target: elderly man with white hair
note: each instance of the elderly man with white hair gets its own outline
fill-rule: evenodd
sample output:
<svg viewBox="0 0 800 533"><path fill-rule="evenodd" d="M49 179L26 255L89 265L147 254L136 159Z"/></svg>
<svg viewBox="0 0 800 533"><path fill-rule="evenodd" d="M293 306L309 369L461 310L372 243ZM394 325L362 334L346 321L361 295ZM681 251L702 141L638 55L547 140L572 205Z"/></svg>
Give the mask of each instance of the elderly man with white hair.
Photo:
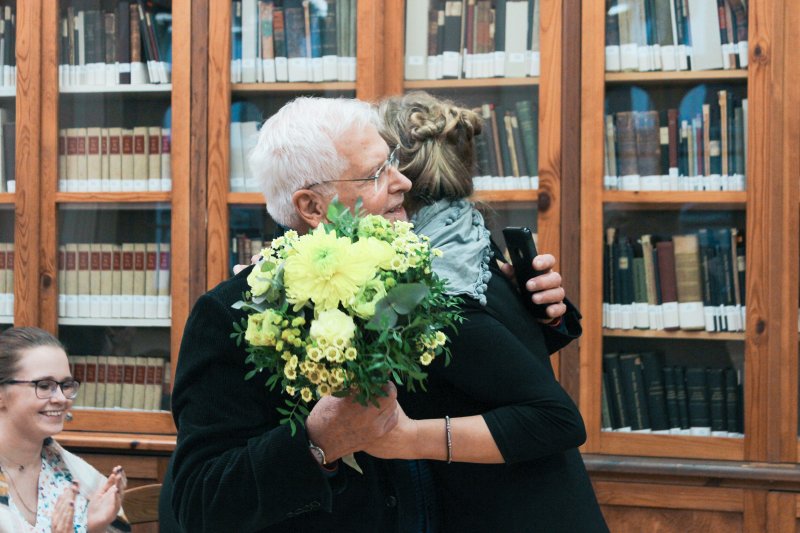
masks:
<svg viewBox="0 0 800 533"><path fill-rule="evenodd" d="M164 483L160 507L162 531L257 532L408 532L434 529L435 519L433 510L418 506L420 490L407 459L429 459L406 449L397 454L404 460L377 459L361 452L405 419L392 383L386 385L387 396L376 406L364 407L349 398L325 397L315 403L305 424L293 436L288 426L280 425L276 408L285 403L280 390L269 391L261 374L247 381L246 351L230 338L231 326L245 315L231 307L247 289L247 268L198 299L187 322L180 351L172 399L173 416L178 430L177 445ZM283 226L305 233L325 220L328 204L335 197L351 208L360 197L367 212L395 220L407 218L402 202L412 183L398 171L391 149L378 133L378 116L372 105L352 99L299 98L284 106L264 123L249 162L262 181L270 215ZM548 281L548 302L559 306L563 295L557 274ZM339 458L355 453L363 474L340 464ZM548 255L548 269L554 260Z"/></svg>

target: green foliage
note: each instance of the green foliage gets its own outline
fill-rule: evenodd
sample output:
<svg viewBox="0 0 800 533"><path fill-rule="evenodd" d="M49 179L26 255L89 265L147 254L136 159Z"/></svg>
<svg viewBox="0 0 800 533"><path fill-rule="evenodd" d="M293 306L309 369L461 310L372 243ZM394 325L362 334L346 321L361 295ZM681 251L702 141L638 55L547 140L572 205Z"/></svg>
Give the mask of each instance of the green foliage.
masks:
<svg viewBox="0 0 800 533"><path fill-rule="evenodd" d="M445 364L449 363L450 351L442 331L452 331L462 319L459 309L459 298L446 294L445 285L431 270L432 252L426 238L413 234L410 223L401 222L391 223L382 218L363 214L360 200L353 212L334 199L329 206L323 236L332 232L355 243L363 239L382 241L383 253L390 244L388 260L376 265L368 283L383 285L380 292L370 294L386 294L375 304L373 316L358 315L344 299L336 309L337 318L323 317L331 311L315 309L313 300L299 302L290 300L291 287L287 287L287 259L298 253L295 247L305 239L320 238L312 233L302 237L292 233L274 241L271 248L264 251L260 260L248 278L251 287L234 306L248 316L233 324L231 336L238 344L245 343L247 354L246 363L254 366L244 377L250 380L262 371L268 376L264 384L272 391L278 387L286 397L285 406L277 409L281 423L289 426L293 435L304 422L315 399L330 394L339 397L351 396L363 405L376 405L385 394L382 387L390 380L412 391L422 388L427 377L426 367L437 357L444 357ZM334 325L341 323L349 326L351 334L345 335ZM318 333L310 334L315 323Z"/></svg>

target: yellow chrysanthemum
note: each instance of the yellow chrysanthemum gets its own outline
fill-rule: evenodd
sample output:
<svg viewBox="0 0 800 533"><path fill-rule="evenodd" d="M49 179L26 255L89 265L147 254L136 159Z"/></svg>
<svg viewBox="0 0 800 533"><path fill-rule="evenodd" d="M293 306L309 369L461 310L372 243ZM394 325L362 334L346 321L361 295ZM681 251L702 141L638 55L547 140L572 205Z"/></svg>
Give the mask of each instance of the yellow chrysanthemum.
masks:
<svg viewBox="0 0 800 533"><path fill-rule="evenodd" d="M340 303L349 301L358 291L359 287L375 275L376 261L370 255L371 247L354 245L348 238L338 237L333 233L328 233L320 226L312 232L300 238L294 246L295 253L285 261L284 280L288 302L300 306L311 299L317 311L335 309Z"/></svg>
<svg viewBox="0 0 800 533"><path fill-rule="evenodd" d="M431 352L425 352L420 356L419 360L422 365L425 366L429 365L433 360L435 355Z"/></svg>
<svg viewBox="0 0 800 533"><path fill-rule="evenodd" d="M303 387L300 392L302 400L307 403L311 401L313 397L311 390L307 387Z"/></svg>

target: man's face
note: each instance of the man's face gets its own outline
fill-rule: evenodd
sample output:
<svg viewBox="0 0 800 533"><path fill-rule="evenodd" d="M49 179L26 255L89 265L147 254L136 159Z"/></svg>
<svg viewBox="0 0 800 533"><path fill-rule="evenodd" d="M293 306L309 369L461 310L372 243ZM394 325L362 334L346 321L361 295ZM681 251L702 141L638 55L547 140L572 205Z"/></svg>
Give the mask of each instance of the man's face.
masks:
<svg viewBox="0 0 800 533"><path fill-rule="evenodd" d="M395 168L387 165L377 183L373 181L342 181L334 183L339 200L345 205L351 207L355 206L356 200L361 196L363 203L363 207L367 213L380 215L390 220L406 220L407 216L403 206L403 195L411 189L411 182ZM386 161L390 153L390 149L380 135L375 127L371 125L365 128L352 128L337 145L337 149L349 162L349 168L340 179L356 179L367 178L374 175Z"/></svg>

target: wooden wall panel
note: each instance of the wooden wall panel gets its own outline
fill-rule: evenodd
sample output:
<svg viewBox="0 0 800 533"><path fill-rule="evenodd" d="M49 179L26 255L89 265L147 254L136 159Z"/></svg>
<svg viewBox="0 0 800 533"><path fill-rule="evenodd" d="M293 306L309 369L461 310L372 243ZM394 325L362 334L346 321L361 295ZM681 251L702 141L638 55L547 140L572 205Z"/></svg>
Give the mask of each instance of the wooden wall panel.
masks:
<svg viewBox="0 0 800 533"><path fill-rule="evenodd" d="M615 507L603 506L602 510L610 530L615 533L691 533L714 532L736 533L745 531L741 514L710 511L694 511L640 508Z"/></svg>
<svg viewBox="0 0 800 533"><path fill-rule="evenodd" d="M615 533L636 533L645 532L672 533L739 532L752 531L745 528L745 503L747 492L741 489L641 483L625 483L598 481L594 483L597 496L610 529Z"/></svg>

